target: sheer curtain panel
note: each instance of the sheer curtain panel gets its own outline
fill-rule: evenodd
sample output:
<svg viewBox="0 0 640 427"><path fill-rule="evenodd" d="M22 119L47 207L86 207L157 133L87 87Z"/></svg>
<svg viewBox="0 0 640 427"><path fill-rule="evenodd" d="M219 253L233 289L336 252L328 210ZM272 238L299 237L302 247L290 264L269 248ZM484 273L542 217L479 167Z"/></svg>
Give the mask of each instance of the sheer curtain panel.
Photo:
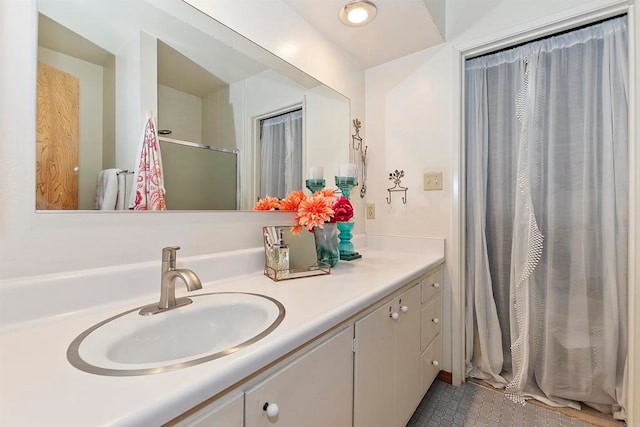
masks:
<svg viewBox="0 0 640 427"><path fill-rule="evenodd" d="M260 199L269 196L283 198L291 191L303 188L302 179L302 110L300 109L262 120L260 125L261 137L261 160Z"/></svg>
<svg viewBox="0 0 640 427"><path fill-rule="evenodd" d="M627 243L628 239L627 44L626 17L621 17L466 62L466 255L467 316L466 339L467 376L488 380L494 386L506 389L518 402L531 397L552 405L579 407L579 402L624 418L624 372L627 354Z"/></svg>

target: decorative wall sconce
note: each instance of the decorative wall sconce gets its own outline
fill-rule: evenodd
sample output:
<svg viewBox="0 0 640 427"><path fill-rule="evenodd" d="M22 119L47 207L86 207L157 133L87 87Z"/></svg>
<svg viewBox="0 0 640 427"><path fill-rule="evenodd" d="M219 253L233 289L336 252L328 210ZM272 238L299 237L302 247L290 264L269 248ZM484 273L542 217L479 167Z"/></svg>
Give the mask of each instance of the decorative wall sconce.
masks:
<svg viewBox="0 0 640 427"><path fill-rule="evenodd" d="M394 180L394 187L388 188L389 195L386 199L388 204L391 204L391 192L398 192L403 191L404 195L402 196L402 200L403 204L406 204L407 198L406 191L407 193L408 188L401 185L401 180L404 176L404 171L400 169L400 171L396 169L395 171L389 174L389 180Z"/></svg>
<svg viewBox="0 0 640 427"><path fill-rule="evenodd" d="M353 121L353 125L355 129L355 134L352 135L352 148L355 152L360 157L361 167L360 166L361 174L361 180L360 197L364 199L366 192L366 162L367 152L368 146L365 146L362 138L359 134L359 130L362 125L360 120L356 118Z"/></svg>

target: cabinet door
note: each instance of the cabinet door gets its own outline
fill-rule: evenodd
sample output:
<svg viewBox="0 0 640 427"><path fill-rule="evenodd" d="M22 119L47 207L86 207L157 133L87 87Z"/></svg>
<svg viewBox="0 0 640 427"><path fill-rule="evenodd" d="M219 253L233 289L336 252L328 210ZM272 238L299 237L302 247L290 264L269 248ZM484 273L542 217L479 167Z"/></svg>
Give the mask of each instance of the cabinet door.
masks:
<svg viewBox="0 0 640 427"><path fill-rule="evenodd" d="M420 388L420 321L421 315L420 292L420 286L414 286L394 300L395 307L399 314L396 324L394 345L395 353L395 422L387 425L405 426L420 402L421 397Z"/></svg>
<svg viewBox="0 0 640 427"><path fill-rule="evenodd" d="M355 323L356 344L354 382L354 427L389 427L394 425L394 351L393 346L395 325L396 321L390 317L393 312L393 303L389 302Z"/></svg>
<svg viewBox="0 0 640 427"><path fill-rule="evenodd" d="M221 426L230 427L243 427L243 411L244 393L237 391L212 403L208 406L198 411L194 414L183 420L178 422L168 424L178 427L217 427Z"/></svg>
<svg viewBox="0 0 640 427"><path fill-rule="evenodd" d="M350 426L352 421L353 369L353 355L352 350L353 328L350 326L291 363L245 393L245 427L267 426L316 427L337 426L335 427ZM266 409L269 404L278 406L277 414L269 416Z"/></svg>

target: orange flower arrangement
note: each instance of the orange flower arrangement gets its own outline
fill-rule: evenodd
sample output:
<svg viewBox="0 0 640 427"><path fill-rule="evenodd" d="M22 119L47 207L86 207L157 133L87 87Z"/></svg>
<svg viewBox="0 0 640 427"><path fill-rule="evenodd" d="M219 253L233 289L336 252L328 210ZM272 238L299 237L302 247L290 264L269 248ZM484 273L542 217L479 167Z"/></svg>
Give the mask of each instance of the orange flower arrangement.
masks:
<svg viewBox="0 0 640 427"><path fill-rule="evenodd" d="M337 198L334 194L333 190L327 189L323 189L310 196L306 196L303 191L292 191L285 199L279 200L277 198L268 196L258 201L253 210L275 210L296 212L295 220L296 224L292 228L292 234L298 234L301 232L303 227L310 231L315 227L323 228L324 222L347 221L353 216L353 211L349 200L344 197ZM339 208L340 212L344 212L345 205L348 205L350 214L347 218L343 213L340 218L335 218L336 214L335 208Z"/></svg>
<svg viewBox="0 0 640 427"><path fill-rule="evenodd" d="M263 199L259 200L254 208L254 210L259 210L268 211L275 210L279 208L279 199L275 197L267 196Z"/></svg>
<svg viewBox="0 0 640 427"><path fill-rule="evenodd" d="M315 226L323 228L323 224L331 219L334 214L334 210L332 208L334 196L327 197L323 194L319 192L307 198L300 203L295 219L297 225L293 227L292 232L298 235L301 231L301 227L307 228L307 230L312 231Z"/></svg>
<svg viewBox="0 0 640 427"><path fill-rule="evenodd" d="M307 196L305 195L303 191L293 191L284 199L280 200L278 207L282 211L298 211L299 206L301 202L305 200Z"/></svg>

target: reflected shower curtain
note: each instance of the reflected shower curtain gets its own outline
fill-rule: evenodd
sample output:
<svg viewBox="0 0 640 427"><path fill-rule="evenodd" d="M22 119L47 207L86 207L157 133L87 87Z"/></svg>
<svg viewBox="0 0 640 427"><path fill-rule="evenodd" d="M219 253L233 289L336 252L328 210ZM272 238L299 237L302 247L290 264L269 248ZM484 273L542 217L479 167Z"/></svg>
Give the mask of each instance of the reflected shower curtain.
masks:
<svg viewBox="0 0 640 427"><path fill-rule="evenodd" d="M532 397L552 405L579 407L577 401L623 418L624 397L623 385L627 351L627 237L628 232L627 51L626 16L498 53L469 60L466 65L466 237L466 314L466 350L467 376L483 379L506 391L517 401Z"/></svg>
<svg viewBox="0 0 640 427"><path fill-rule="evenodd" d="M302 186L302 110L297 110L261 120L261 165L260 198L268 196L283 198L290 192L294 190L300 190Z"/></svg>

